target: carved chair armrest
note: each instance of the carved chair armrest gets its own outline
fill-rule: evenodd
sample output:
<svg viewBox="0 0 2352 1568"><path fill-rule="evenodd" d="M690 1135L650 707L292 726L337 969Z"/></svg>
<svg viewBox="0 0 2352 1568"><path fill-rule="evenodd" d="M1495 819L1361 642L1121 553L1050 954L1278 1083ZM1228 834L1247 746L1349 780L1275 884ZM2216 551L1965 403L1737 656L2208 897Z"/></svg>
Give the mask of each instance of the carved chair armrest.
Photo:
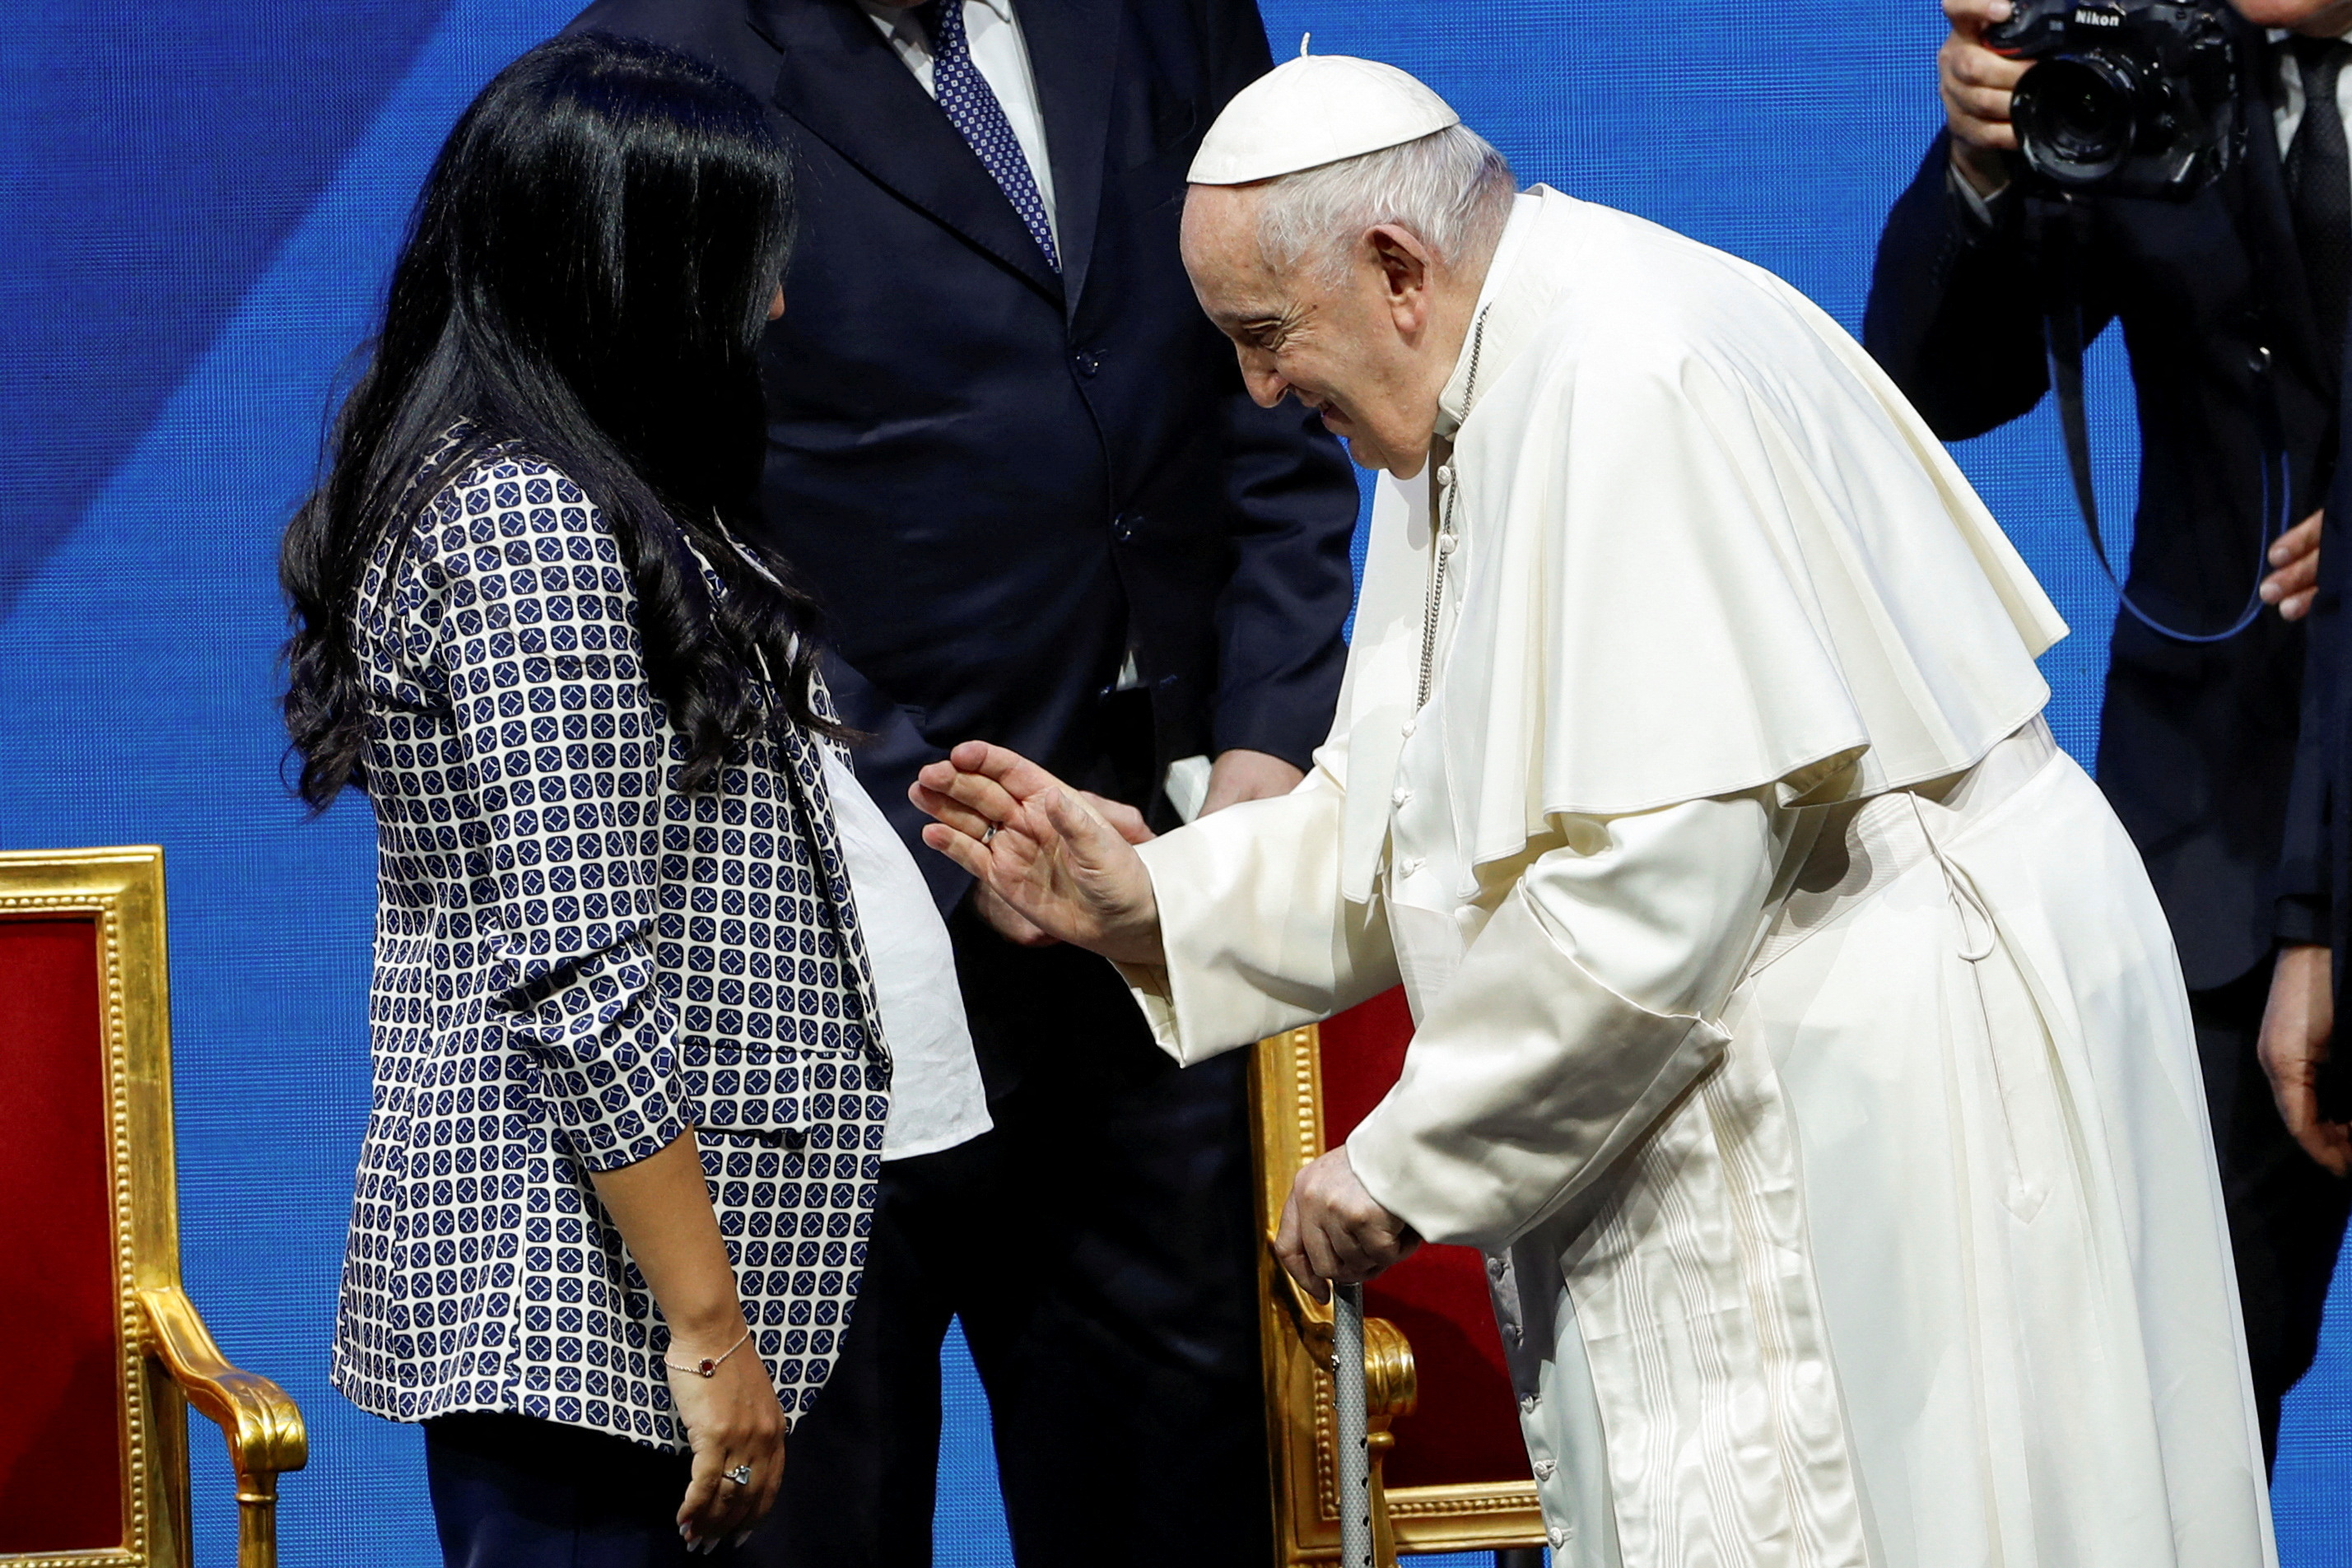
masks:
<svg viewBox="0 0 2352 1568"><path fill-rule="evenodd" d="M1412 1352L1404 1333L1389 1320L1367 1316L1363 1321L1367 1413L1375 1421L1411 1414L1417 1402L1417 1375ZM1274 1272L1281 1286L1282 1298L1302 1342L1318 1363L1330 1367L1336 1355L1332 1311L1328 1303L1316 1301L1276 1260Z"/></svg>
<svg viewBox="0 0 2352 1568"><path fill-rule="evenodd" d="M163 1363L196 1408L222 1427L238 1482L240 1503L274 1501L276 1475L303 1468L307 1460L307 1433L298 1406L278 1385L264 1376L238 1369L226 1360L194 1307L180 1287L170 1285L138 1290L151 1335L148 1350Z"/></svg>

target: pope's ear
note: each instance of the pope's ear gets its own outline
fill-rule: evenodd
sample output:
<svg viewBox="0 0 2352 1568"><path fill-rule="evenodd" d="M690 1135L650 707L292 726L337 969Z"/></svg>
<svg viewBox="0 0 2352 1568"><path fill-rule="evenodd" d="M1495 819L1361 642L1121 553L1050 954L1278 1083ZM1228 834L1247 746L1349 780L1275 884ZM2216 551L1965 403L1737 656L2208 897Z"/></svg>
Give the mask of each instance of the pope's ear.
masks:
<svg viewBox="0 0 2352 1568"><path fill-rule="evenodd" d="M1428 316L1434 257L1421 239L1410 231L1394 225L1380 225L1367 231L1365 240L1380 270L1384 296L1401 330L1416 333Z"/></svg>

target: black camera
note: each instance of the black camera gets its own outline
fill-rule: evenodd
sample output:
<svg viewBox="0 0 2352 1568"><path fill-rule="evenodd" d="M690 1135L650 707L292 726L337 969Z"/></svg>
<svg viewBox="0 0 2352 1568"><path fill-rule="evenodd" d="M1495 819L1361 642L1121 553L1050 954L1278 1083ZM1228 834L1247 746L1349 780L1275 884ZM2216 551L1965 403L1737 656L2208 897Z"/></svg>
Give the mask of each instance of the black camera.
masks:
<svg viewBox="0 0 2352 1568"><path fill-rule="evenodd" d="M2106 0L2096 5L2066 0L2017 0L2011 19L1986 29L1985 43L1999 53L2034 61L2016 86L2011 113L2025 168L2035 182L2062 192L2187 200L2236 162L2244 141L2236 35L2225 0Z"/></svg>

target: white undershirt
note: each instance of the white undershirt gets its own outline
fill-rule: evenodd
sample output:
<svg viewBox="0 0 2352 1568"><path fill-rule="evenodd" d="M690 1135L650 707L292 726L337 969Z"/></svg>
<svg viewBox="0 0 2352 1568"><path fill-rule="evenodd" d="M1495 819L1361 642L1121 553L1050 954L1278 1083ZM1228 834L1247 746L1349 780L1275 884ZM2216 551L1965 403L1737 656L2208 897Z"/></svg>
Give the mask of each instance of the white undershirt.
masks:
<svg viewBox="0 0 2352 1568"><path fill-rule="evenodd" d="M964 1143L992 1127L959 988L953 955L944 923L910 852L853 773L830 747L820 747L840 842L877 991L884 1037L893 1059L892 1100L882 1155L887 1161L933 1153Z"/></svg>
<svg viewBox="0 0 2352 1568"><path fill-rule="evenodd" d="M1061 241L1045 130L1030 61L1010 0L964 0L963 15L972 63L997 99L1034 180L1058 250ZM894 6L877 0L860 0L860 5L928 94L936 97L930 41L913 6Z"/></svg>

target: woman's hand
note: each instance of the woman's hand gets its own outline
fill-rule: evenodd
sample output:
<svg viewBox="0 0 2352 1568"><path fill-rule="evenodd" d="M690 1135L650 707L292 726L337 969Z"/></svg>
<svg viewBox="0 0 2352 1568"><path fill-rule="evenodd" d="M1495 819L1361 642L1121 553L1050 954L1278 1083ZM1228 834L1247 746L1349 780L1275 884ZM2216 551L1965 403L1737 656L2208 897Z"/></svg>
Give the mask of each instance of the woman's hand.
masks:
<svg viewBox="0 0 2352 1568"><path fill-rule="evenodd" d="M738 1545L770 1511L780 1486L785 1460L785 1419L756 1343L744 1343L707 1378L689 1368L705 1357L718 1358L728 1350L727 1341L707 1342L675 1333L666 1357L674 1409L691 1444L692 1466L689 1484L677 1517L680 1532L690 1549L709 1553L722 1542ZM728 1479L728 1472L747 1464L751 1471L748 1485Z"/></svg>
<svg viewBox="0 0 2352 1568"><path fill-rule="evenodd" d="M676 1412L693 1452L689 1485L677 1517L680 1533L692 1549L707 1552L748 1533L771 1508L782 1475L785 1421L757 1343L741 1343L746 1326L734 1275L708 1190L696 1131L690 1126L656 1154L633 1164L590 1173L595 1192L645 1278L672 1334L664 1360L690 1369L706 1357L717 1363L711 1378L673 1365L667 1374ZM751 1468L748 1484L727 1480L725 1471L748 1463Z"/></svg>
<svg viewBox="0 0 2352 1568"><path fill-rule="evenodd" d="M1164 962L1155 898L1149 876L1128 837L1085 797L1013 752L975 741L958 746L947 760L925 767L908 793L913 802L939 821L924 830L924 841L971 872L999 901L1045 936L1089 949L1119 962L1153 966Z"/></svg>

